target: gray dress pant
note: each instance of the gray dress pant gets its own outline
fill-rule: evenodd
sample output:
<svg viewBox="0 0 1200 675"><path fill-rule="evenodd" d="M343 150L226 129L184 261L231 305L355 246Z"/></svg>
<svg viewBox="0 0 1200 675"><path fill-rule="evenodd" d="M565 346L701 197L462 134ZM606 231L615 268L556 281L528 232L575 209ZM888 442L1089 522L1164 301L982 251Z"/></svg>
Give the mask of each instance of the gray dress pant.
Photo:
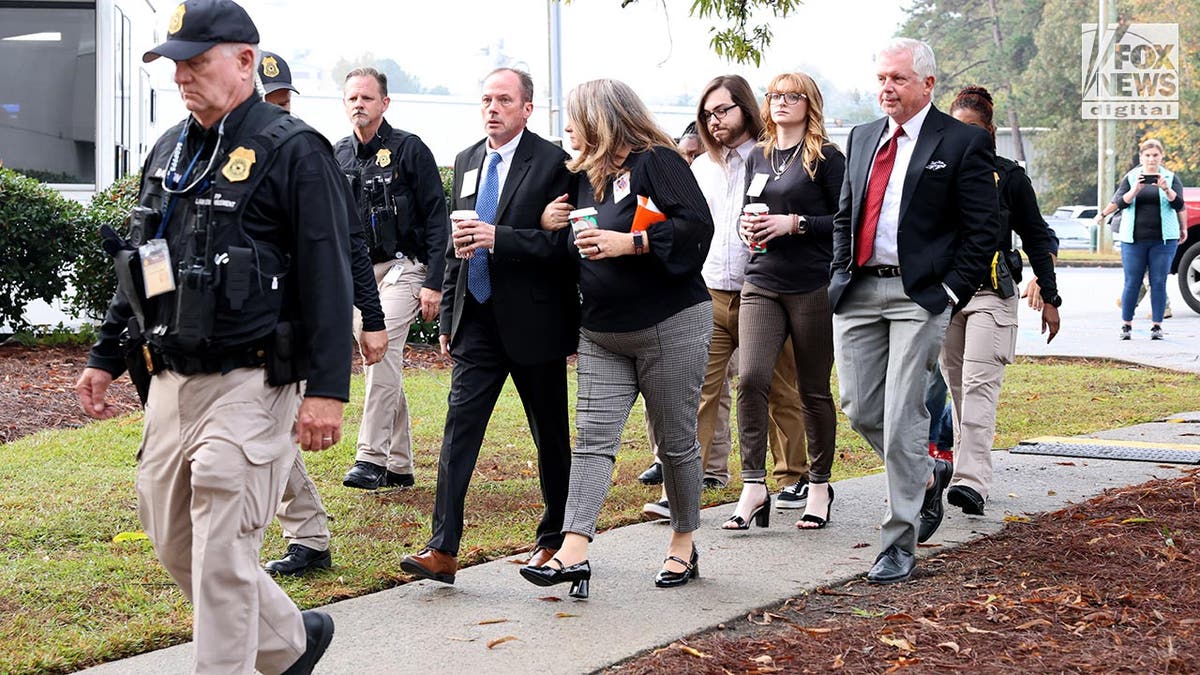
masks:
<svg viewBox="0 0 1200 675"><path fill-rule="evenodd" d="M593 539L600 510L610 488L615 459L627 419L639 393L644 397L663 465L664 486L671 508L671 525L676 532L686 533L698 529L702 470L696 429L697 413L713 325L711 301L705 301L684 309L653 326L641 330L613 333L582 330L579 345L576 420L577 430L563 530Z"/></svg>
<svg viewBox="0 0 1200 675"><path fill-rule="evenodd" d="M841 405L850 422L884 461L888 486L888 508L881 527L881 551L894 546L915 555L920 510L934 461L928 452L929 413L925 405L926 390L947 330L951 312L949 306L939 314L933 314L908 298L900 277L884 278L864 276L848 287L833 318L835 357L839 379Z"/></svg>

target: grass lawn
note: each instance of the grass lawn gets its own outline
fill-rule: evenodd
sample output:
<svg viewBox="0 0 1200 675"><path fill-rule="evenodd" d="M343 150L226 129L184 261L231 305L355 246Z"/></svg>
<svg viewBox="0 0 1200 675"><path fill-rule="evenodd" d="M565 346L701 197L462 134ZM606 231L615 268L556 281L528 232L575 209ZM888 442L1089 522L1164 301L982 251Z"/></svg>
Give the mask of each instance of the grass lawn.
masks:
<svg viewBox="0 0 1200 675"><path fill-rule="evenodd" d="M73 430L44 432L0 447L0 673L61 672L190 640L190 608L156 560L146 539L113 540L123 533L138 533L133 479L142 418L138 414ZM406 381L415 445L417 487L413 490L370 493L343 488L340 477L352 462L362 395L362 378L357 376L346 416L346 439L329 451L305 455L332 521L334 569L302 579L283 579L282 585L303 608L389 588L407 580L399 571L399 558L420 548L427 540L450 371L409 371ZM1023 438L1045 434L1071 435L1143 422L1195 407L1196 376L1103 361L1021 360L1008 370L1000 407L996 447L1008 447ZM540 508L535 455L519 400L509 383L492 420L467 501L468 520L459 564L472 564L529 548ZM635 477L651 462L640 405L633 412L600 525L607 528L638 521L642 503L658 498L658 489L639 485ZM833 471L836 480L880 470L880 463L839 414L838 457ZM263 557L277 557L285 548L277 523L268 532ZM736 500L737 480L729 489L705 493L705 505Z"/></svg>

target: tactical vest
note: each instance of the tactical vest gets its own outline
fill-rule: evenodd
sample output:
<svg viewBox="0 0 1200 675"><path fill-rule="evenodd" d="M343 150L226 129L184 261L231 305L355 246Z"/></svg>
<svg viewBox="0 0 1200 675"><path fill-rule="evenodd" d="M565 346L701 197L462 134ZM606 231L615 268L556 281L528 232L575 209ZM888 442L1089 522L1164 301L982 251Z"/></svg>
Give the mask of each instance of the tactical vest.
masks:
<svg viewBox="0 0 1200 675"><path fill-rule="evenodd" d="M400 164L401 148L412 134L390 127L390 134L376 154L366 158L356 156L354 141L349 137L342 139L334 148L335 158L351 185L372 261L378 263L409 255L427 263L423 244L425 237L424 222L416 213L416 199L411 186L411 177L405 175Z"/></svg>
<svg viewBox="0 0 1200 675"><path fill-rule="evenodd" d="M143 333L149 343L161 352L183 354L212 354L265 345L294 302L290 300L291 246L295 239L291 222L279 225L283 230L275 243L251 237L242 225L246 208L271 168L279 147L298 133L309 132L325 140L304 123L276 106L256 103L250 107L235 136L225 138L219 143L221 151L206 175L207 189L171 196L162 187L176 138L187 121L169 131L157 145L145 169L138 203L161 215L173 198L175 212L165 230L175 275L176 290L147 300L139 287ZM143 232L131 227L130 244L137 246L156 235L157 221Z"/></svg>

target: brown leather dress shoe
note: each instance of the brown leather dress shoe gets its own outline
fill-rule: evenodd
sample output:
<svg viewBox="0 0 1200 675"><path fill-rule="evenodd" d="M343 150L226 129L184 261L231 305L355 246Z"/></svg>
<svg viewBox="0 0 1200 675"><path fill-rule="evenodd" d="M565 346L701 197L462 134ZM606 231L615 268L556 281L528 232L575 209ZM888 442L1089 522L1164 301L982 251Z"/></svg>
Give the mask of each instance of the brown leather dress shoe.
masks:
<svg viewBox="0 0 1200 675"><path fill-rule="evenodd" d="M551 558L558 553L558 549L538 546L532 552L527 565L535 567L539 567L548 564Z"/></svg>
<svg viewBox="0 0 1200 675"><path fill-rule="evenodd" d="M457 567L456 557L437 549L425 548L419 554L404 556L400 564L402 570L418 578L429 579L448 584L454 584Z"/></svg>

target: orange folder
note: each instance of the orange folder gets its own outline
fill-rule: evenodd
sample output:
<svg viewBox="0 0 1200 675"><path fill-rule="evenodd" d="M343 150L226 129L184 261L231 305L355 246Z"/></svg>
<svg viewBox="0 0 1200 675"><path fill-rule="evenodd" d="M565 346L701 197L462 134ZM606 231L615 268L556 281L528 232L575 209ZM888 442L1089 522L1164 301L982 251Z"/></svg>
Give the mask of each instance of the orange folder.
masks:
<svg viewBox="0 0 1200 675"><path fill-rule="evenodd" d="M657 208L649 197L637 195L637 205L632 225L631 232L645 231L650 226L656 223L666 220L666 216Z"/></svg>

